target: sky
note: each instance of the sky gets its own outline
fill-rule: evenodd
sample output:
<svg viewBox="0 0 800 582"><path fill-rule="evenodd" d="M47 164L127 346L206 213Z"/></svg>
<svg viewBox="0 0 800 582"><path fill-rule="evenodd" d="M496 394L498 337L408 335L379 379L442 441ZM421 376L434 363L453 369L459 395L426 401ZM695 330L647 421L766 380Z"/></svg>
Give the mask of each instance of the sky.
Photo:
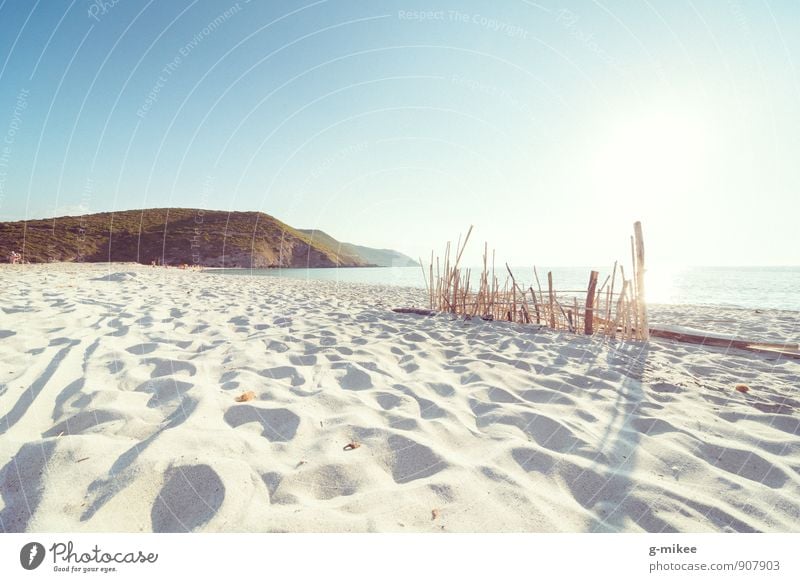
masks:
<svg viewBox="0 0 800 582"><path fill-rule="evenodd" d="M155 207L264 211L297 228L318 228L344 241L426 257L475 225L466 260L476 262L486 240L501 259L516 265L602 265L629 257L633 221L642 220L648 265L800 265L800 3L789 0L563 1L424 1L322 0L270 1L0 0L0 221Z"/></svg>

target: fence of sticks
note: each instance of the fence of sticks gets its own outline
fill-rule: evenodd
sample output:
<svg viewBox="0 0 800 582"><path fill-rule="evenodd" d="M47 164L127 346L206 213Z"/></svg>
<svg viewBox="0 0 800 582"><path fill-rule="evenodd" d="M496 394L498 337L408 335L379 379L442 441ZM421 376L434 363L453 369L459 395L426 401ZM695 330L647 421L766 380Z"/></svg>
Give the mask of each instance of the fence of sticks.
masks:
<svg viewBox="0 0 800 582"><path fill-rule="evenodd" d="M544 290L537 271L533 266L534 284L524 288L506 263L505 268L506 277L501 287L495 268L495 254L489 257L488 244L484 248L483 265L475 286L472 269L460 267L461 259L472 232L471 226L463 240L459 239L454 250L448 242L443 259L432 256L428 268L422 267L431 310L490 320L502 320L526 324L537 324L557 330L588 334L603 334L612 338L648 340L649 336L644 284L644 248L641 223L636 221L631 241L632 274L628 278L623 266L616 261L612 273L598 286L599 271L590 271L586 290L557 291L552 272L547 272Z"/></svg>

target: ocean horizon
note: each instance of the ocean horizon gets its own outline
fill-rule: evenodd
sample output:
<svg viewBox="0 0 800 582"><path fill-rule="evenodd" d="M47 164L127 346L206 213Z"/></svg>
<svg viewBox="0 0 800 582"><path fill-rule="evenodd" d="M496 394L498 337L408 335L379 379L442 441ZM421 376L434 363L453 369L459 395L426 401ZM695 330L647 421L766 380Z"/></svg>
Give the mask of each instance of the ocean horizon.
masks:
<svg viewBox="0 0 800 582"><path fill-rule="evenodd" d="M700 305L800 311L800 266L775 267L731 266L712 267L687 267L649 270L646 274L646 293L648 303L675 305ZM299 279L405 287L426 288L422 267L350 267L344 268L329 268L211 269L207 271L233 276L285 277ZM600 271L598 286L603 284L614 265L603 267L536 267L542 289L547 292L547 272L552 271L556 291L562 293L587 289L589 272L593 269ZM532 267L510 267L521 288L537 287ZM497 268L496 273L501 286L506 281L507 271ZM476 266L473 270L472 284L476 286L481 268Z"/></svg>

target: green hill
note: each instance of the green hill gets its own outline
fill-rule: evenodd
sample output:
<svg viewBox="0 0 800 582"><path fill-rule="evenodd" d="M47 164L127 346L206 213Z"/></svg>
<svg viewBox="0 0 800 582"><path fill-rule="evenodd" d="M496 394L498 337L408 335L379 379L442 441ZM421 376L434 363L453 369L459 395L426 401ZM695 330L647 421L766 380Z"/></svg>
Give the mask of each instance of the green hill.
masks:
<svg viewBox="0 0 800 582"><path fill-rule="evenodd" d="M350 243L341 243L323 231L310 229L298 229L303 233L310 237L313 241L318 242L336 251L339 257L348 260L362 260L369 264L381 267L418 267L419 263L406 255L390 249L379 249L357 245Z"/></svg>
<svg viewBox="0 0 800 582"><path fill-rule="evenodd" d="M182 263L216 267L335 267L366 266L370 263L357 255L338 253L336 240L329 245L287 225L267 214L256 212L230 212L196 209L159 208L0 223L0 260L5 260L13 250L22 253L23 260L33 263L57 261L80 262L136 262L147 264L154 260L162 264L175 265Z"/></svg>

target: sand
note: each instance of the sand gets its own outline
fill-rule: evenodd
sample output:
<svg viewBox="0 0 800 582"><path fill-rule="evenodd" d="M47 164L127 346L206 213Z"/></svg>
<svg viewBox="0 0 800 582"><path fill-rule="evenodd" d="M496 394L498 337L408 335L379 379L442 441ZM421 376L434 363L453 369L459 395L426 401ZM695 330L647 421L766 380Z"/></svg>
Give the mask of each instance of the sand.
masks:
<svg viewBox="0 0 800 582"><path fill-rule="evenodd" d="M395 314L389 308L425 304L420 290L227 275L125 265L37 265L0 267L0 530L8 532L173 531L645 532L800 531L800 361L657 340L646 345L575 336L513 324ZM798 341L798 314L790 312L654 306L651 319L770 341ZM254 399L237 403L237 397L250 390ZM749 386L747 394L733 389L740 382Z"/></svg>

